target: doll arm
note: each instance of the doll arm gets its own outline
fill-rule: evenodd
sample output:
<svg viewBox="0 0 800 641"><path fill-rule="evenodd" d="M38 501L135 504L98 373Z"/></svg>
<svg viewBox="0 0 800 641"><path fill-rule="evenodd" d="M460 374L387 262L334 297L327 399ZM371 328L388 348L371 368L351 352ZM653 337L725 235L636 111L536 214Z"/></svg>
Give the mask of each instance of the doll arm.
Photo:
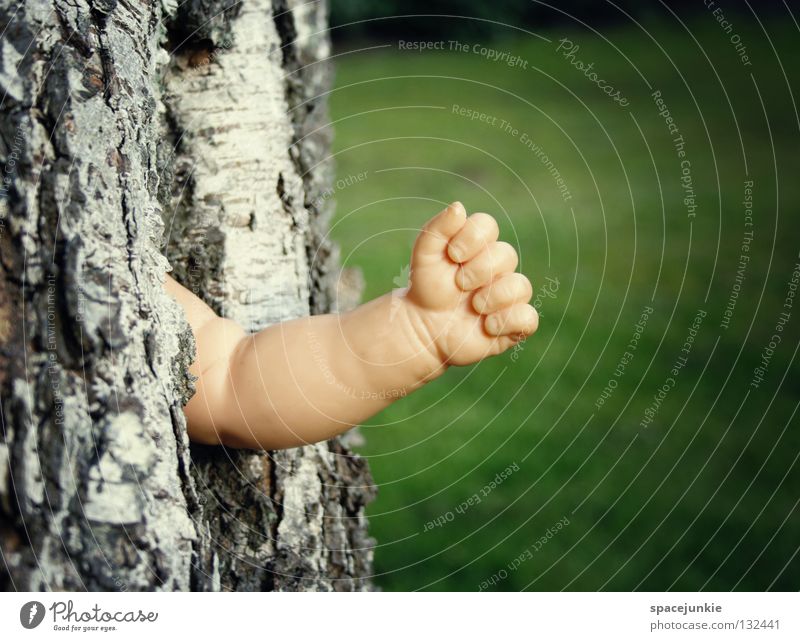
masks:
<svg viewBox="0 0 800 641"><path fill-rule="evenodd" d="M278 449L303 445L328 439L358 424L442 373L447 367L418 338L405 305L399 304L396 296L388 294L346 313L311 316L273 325L255 334L248 334L235 322L219 317L197 297L168 276L165 289L183 306L195 337L197 357L189 371L197 377L196 393L184 408L191 440L203 443L266 449Z"/></svg>
<svg viewBox="0 0 800 641"><path fill-rule="evenodd" d="M490 215L478 213L468 217L461 203L453 203L428 222L418 237L412 253L409 287L387 294L346 313L321 315L292 320L248 334L232 320L221 318L193 294L167 276L166 289L183 307L196 340L197 356L189 371L197 377L195 396L184 407L190 439L204 443L277 450L325 440L351 428L443 373L451 365L466 365L504 351L537 330L538 317L534 308L526 303L531 298L531 282L515 271L518 255L508 243L497 242L498 225Z"/></svg>

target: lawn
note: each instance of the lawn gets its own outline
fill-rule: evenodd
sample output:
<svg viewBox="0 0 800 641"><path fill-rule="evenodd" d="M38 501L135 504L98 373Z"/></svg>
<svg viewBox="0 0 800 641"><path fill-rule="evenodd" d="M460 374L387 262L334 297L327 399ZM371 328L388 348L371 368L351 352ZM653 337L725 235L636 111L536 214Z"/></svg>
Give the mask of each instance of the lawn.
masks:
<svg viewBox="0 0 800 641"><path fill-rule="evenodd" d="M799 589L798 453L800 447L797 353L800 308L783 308L798 259L798 121L789 87L797 87L797 29L792 23L766 23L742 22L735 24L752 64L747 66L712 17L700 14L690 24L586 30L547 31L480 45L519 59L512 65L475 50L399 51L396 44L359 53L338 52L336 86L330 97L337 176L341 181L331 235L340 245L343 264L364 270L367 299L398 285L417 229L446 202L459 199L471 210L495 214L503 236L518 248L522 270L531 277L541 315L540 330L522 349L448 374L388 409L361 428L379 495L368 511L375 548L375 582L384 589L487 590ZM758 388L750 384L784 310L791 314ZM602 87L576 63L593 64ZM580 46L569 58L561 38Z"/></svg>

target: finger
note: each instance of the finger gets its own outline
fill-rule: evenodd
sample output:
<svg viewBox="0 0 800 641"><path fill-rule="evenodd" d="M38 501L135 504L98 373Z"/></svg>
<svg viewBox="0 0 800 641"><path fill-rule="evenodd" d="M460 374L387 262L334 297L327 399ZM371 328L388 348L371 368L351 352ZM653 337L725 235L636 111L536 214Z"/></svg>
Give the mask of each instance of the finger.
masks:
<svg viewBox="0 0 800 641"><path fill-rule="evenodd" d="M519 303L490 314L484 319L484 327L487 333L493 336L500 336L507 335L518 339L526 337L534 333L538 328L539 316L534 307L528 304Z"/></svg>
<svg viewBox="0 0 800 641"><path fill-rule="evenodd" d="M503 242L494 242L475 257L460 267L456 275L456 281L461 290L468 291L484 286L502 274L512 272L516 269L518 262L517 253L510 244Z"/></svg>
<svg viewBox="0 0 800 641"><path fill-rule="evenodd" d="M487 355L498 355L514 346L524 339L525 335L502 335L495 339L492 344Z"/></svg>
<svg viewBox="0 0 800 641"><path fill-rule="evenodd" d="M448 253L451 259L458 263L463 263L476 256L479 252L498 239L499 231L497 223L493 217L484 213L476 213L469 217L461 229L450 242L448 246Z"/></svg>
<svg viewBox="0 0 800 641"><path fill-rule="evenodd" d="M472 300L473 307L478 314L490 314L513 304L527 302L532 297L532 287L530 281L522 274L515 272L501 276L491 283L478 290Z"/></svg>
<svg viewBox="0 0 800 641"><path fill-rule="evenodd" d="M466 220L466 212L464 207L461 203L456 201L448 206L425 224L416 240L412 256L412 261L433 257L439 259L444 258L449 240L462 229Z"/></svg>

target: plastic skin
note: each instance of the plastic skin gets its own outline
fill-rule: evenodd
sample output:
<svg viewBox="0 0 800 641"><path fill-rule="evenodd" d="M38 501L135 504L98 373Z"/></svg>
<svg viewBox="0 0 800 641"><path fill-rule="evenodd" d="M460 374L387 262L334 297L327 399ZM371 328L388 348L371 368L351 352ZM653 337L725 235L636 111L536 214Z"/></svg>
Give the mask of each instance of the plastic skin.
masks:
<svg viewBox="0 0 800 641"><path fill-rule="evenodd" d="M498 224L489 214L477 213L467 217L463 204L455 201L427 223L417 238L411 256L409 286L389 293L345 313L310 316L273 325L249 335L234 321L218 317L202 300L167 276L165 288L183 307L196 340L196 358L189 371L197 377L196 392L184 408L190 439L201 443L270 450L300 446L326 440L345 431L444 373L451 366L466 365L506 351L538 328L538 313L528 302L533 292L528 278L515 271L519 259L511 245L498 241Z"/></svg>

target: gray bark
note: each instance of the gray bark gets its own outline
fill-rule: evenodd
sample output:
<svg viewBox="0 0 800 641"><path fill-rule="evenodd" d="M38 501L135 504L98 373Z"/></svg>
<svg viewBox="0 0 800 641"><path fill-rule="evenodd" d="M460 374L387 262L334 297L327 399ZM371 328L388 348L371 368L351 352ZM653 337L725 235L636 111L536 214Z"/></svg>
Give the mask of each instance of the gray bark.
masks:
<svg viewBox="0 0 800 641"><path fill-rule="evenodd" d="M347 590L368 588L372 552L363 507L375 493L365 462L337 441L270 454L190 445L180 405L193 393L186 371L195 347L182 311L161 289L166 269L220 313L253 330L295 316L324 312L336 306L337 256L324 237L331 202L319 196L330 185L329 134L324 96L330 78L324 4L277 0L202 0L147 2L119 0L27 0L1 8L3 35L0 51L0 165L4 169L0 206L0 553L0 587L5 589L204 590Z"/></svg>

